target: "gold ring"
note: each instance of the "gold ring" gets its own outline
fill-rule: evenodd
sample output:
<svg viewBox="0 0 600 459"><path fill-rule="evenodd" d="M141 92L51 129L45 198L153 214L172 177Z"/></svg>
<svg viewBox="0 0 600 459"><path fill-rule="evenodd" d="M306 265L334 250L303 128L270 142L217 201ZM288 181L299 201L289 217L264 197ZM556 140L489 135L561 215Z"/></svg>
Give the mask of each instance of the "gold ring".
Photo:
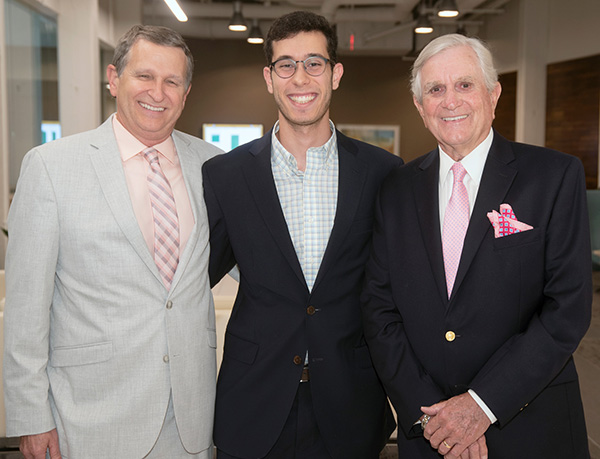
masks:
<svg viewBox="0 0 600 459"><path fill-rule="evenodd" d="M444 440L442 443L449 449L453 448Z"/></svg>

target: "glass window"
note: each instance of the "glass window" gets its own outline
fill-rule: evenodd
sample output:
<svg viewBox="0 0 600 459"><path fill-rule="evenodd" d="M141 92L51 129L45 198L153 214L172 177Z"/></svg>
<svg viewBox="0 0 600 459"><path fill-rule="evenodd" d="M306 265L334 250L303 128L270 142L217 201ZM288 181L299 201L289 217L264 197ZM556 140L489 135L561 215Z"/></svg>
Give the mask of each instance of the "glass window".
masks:
<svg viewBox="0 0 600 459"><path fill-rule="evenodd" d="M14 192L23 156L32 148L44 142L52 140L60 136L60 127L58 97L57 28L56 20L43 15L17 0L5 0L5 9L7 92L9 145L9 172L10 190Z"/></svg>

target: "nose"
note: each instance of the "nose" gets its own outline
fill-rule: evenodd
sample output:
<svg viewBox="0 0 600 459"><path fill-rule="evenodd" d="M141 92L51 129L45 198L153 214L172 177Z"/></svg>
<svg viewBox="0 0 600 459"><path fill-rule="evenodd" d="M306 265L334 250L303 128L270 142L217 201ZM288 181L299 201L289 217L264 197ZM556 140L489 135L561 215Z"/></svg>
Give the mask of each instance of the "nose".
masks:
<svg viewBox="0 0 600 459"><path fill-rule="evenodd" d="M306 71L304 65L304 63L298 61L295 73L291 77L294 83L294 84L301 85L306 84L310 79L310 77Z"/></svg>
<svg viewBox="0 0 600 459"><path fill-rule="evenodd" d="M154 79L156 80L153 80L149 87L148 92L151 97L154 101L161 101L164 97L164 91L163 86L165 83L158 79Z"/></svg>
<svg viewBox="0 0 600 459"><path fill-rule="evenodd" d="M454 110L462 104L462 99L459 93L454 89L450 89L446 94L444 98L444 107L450 110Z"/></svg>

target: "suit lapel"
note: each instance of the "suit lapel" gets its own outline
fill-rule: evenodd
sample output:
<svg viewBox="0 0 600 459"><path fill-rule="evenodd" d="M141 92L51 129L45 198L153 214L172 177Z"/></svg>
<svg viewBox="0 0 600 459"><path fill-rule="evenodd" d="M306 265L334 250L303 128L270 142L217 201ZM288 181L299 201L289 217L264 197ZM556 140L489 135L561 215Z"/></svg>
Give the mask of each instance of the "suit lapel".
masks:
<svg viewBox="0 0 600 459"><path fill-rule="evenodd" d="M158 280L162 283L158 270L146 244L133 210L127 186L121 158L112 127L112 116L96 130L98 134L97 138L91 142L89 156L98 178L101 189L117 223L127 239L143 261Z"/></svg>
<svg viewBox="0 0 600 459"><path fill-rule="evenodd" d="M444 304L448 302L444 267L439 211L439 153L437 149L427 155L419 166L419 171L413 178L413 189L419 224L434 278L441 298Z"/></svg>
<svg viewBox="0 0 600 459"><path fill-rule="evenodd" d="M359 157L359 152L356 146L345 136L338 131L337 136L339 165L338 194L334 223L313 288L313 292L317 287L329 268L334 265L339 250L342 246L346 237L352 226L360 201L367 173L368 167Z"/></svg>
<svg viewBox="0 0 600 459"><path fill-rule="evenodd" d="M452 298L459 288L487 232L492 231L492 226L487 217L487 213L493 210L499 210L499 204L502 203L518 171L508 164L515 159L509 142L494 131L494 139L484 169L474 208L466 235L458 271L453 290Z"/></svg>
<svg viewBox="0 0 600 459"><path fill-rule="evenodd" d="M251 148L245 160L241 165L248 188L254 199L262 218L285 258L302 284L306 286L306 282L284 216L279 199L273 176L271 164L271 130L266 135L257 141Z"/></svg>
<svg viewBox="0 0 600 459"><path fill-rule="evenodd" d="M185 246L183 253L180 253L178 266L172 282L171 291L173 291L186 268L190 260L198 241L201 230L201 225L206 225L206 217L204 212L201 212L204 206L203 196L197 196L194 191L190 186L190 184L202 177L201 163L198 159L193 157L194 153L189 149L189 141L183 137L178 135L175 130L173 137L181 169L194 218L194 225Z"/></svg>

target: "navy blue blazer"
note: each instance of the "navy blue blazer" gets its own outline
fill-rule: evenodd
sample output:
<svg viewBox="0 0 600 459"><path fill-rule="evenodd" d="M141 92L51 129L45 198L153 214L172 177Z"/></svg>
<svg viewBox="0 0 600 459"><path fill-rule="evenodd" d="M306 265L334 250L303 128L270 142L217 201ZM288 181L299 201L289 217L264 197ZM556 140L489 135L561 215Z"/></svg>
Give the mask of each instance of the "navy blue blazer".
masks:
<svg viewBox="0 0 600 459"><path fill-rule="evenodd" d="M217 447L231 455L242 458L263 458L275 443L288 416L299 384L306 350L309 349L310 382L314 408L319 428L329 452L336 459L354 459L377 458L395 425L386 396L373 367L363 333L360 304L360 293L371 240L376 194L384 178L401 160L379 148L347 137L337 131L339 159L339 182L337 210L332 231L312 292L307 287L280 205L271 169L271 131L261 138L205 163L203 170L206 201L211 229L210 281L216 283L237 263L241 274L239 290L226 331L223 360L218 379L214 436Z"/></svg>
<svg viewBox="0 0 600 459"><path fill-rule="evenodd" d="M452 297L447 299L444 271L438 205L439 154L437 149L393 172L382 186L377 205L372 254L368 262L363 307L365 333L377 371L399 416L399 446L401 457L439 457L423 438L411 438L413 423L421 416L420 406L432 404L473 388L499 420L485 433L491 458L587 458L587 439L576 370L572 355L590 324L592 292L589 233L583 167L575 157L543 148L510 142L496 133L488 156L467 232ZM511 205L518 220L533 226L532 230L496 239L487 214L505 202Z"/></svg>

